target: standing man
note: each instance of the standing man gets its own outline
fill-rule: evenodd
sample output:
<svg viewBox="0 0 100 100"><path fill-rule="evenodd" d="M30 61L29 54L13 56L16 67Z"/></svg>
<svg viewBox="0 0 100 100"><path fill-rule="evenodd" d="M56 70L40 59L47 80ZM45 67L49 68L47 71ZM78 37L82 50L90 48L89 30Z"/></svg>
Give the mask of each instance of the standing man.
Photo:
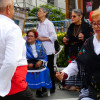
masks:
<svg viewBox="0 0 100 100"><path fill-rule="evenodd" d="M54 56L55 50L54 45L54 41L57 40L57 37L53 23L49 20L47 18L48 14L48 10L45 8L41 7L38 12L37 15L38 13L38 18L40 19L40 23L39 23L37 31L38 31L39 37L38 35L38 40L42 41L43 44L46 50L46 52L48 56L48 62L47 67L49 68L50 72L51 79L52 81L52 85L53 85L51 89L50 90L51 93L54 93L55 91L55 80L54 69L54 65L53 67L54 63Z"/></svg>
<svg viewBox="0 0 100 100"><path fill-rule="evenodd" d="M29 88L28 89L26 80L27 68L26 51L25 45L25 42L23 38L22 37L22 33L20 28L16 25L12 19L13 19L14 11L13 0L0 0L0 100L15 100L13 99L22 100L36 100L33 97L33 95Z"/></svg>

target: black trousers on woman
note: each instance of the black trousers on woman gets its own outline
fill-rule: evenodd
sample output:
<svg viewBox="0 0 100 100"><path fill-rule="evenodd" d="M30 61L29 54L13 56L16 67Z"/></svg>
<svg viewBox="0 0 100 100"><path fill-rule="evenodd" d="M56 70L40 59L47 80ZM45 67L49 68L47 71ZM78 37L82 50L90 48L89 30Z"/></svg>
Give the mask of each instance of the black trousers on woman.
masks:
<svg viewBox="0 0 100 100"><path fill-rule="evenodd" d="M34 96L32 91L30 90L28 86L27 86L26 90L22 91L23 92L16 93L16 94L3 97L0 97L0 100L36 100L35 96Z"/></svg>
<svg viewBox="0 0 100 100"><path fill-rule="evenodd" d="M50 55L48 55L48 62L47 67L49 68L50 72L51 79L52 81L52 85L53 85L51 89L50 90L51 93L55 92L55 80L54 67L54 54Z"/></svg>

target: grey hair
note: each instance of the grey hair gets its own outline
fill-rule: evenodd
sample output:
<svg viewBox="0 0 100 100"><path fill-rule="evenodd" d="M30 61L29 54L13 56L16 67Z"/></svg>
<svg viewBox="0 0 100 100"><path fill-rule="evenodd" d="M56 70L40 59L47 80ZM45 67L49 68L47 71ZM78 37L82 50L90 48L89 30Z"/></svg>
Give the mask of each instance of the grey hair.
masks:
<svg viewBox="0 0 100 100"><path fill-rule="evenodd" d="M40 10L41 8L43 12L46 13L46 17L47 19L48 15L49 12L47 8L41 7Z"/></svg>
<svg viewBox="0 0 100 100"><path fill-rule="evenodd" d="M83 12L79 9L74 9L71 11L75 12L78 16L83 16Z"/></svg>
<svg viewBox="0 0 100 100"><path fill-rule="evenodd" d="M0 12L3 12L7 6L7 5L11 3L11 0L0 0Z"/></svg>

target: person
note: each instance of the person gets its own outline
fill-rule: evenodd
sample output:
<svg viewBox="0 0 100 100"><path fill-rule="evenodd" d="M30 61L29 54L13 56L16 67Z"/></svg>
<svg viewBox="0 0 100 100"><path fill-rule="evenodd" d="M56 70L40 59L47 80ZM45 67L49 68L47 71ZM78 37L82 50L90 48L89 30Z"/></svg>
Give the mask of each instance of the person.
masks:
<svg viewBox="0 0 100 100"><path fill-rule="evenodd" d="M54 43L55 53L56 54L60 49L60 45L57 39Z"/></svg>
<svg viewBox="0 0 100 100"><path fill-rule="evenodd" d="M93 12L92 10L89 15L89 21L92 22L91 16Z"/></svg>
<svg viewBox="0 0 100 100"><path fill-rule="evenodd" d="M46 51L41 41L37 40L38 34L36 30L37 29L31 29L33 30L29 30L27 33L27 39L26 46L27 50L26 55L28 63L28 70L29 68L27 75L26 80L28 83L29 88L33 89L37 89L36 94L37 97L41 97L45 94L42 92L47 92L43 90L47 89L45 88L50 89L52 87L52 83L51 81L50 74L49 70L46 65L47 59ZM43 87L41 92L40 88Z"/></svg>
<svg viewBox="0 0 100 100"><path fill-rule="evenodd" d="M45 49L46 49L47 57L48 55L48 60L47 67L49 68L50 72L51 79L52 81L52 85L53 85L51 89L50 90L51 93L54 93L55 91L55 79L54 68L53 64L54 66L54 53L55 55L54 41L57 40L57 37L53 23L47 18L48 14L48 10L46 8L42 7L41 7L38 12L37 14L39 19L40 19L40 22L38 26L37 31L39 35L37 39L41 41L42 41L43 44Z"/></svg>
<svg viewBox="0 0 100 100"><path fill-rule="evenodd" d="M93 30L90 24L85 22L83 18L83 14L81 10L79 9L74 9L73 8L71 17L72 21L72 25L71 23L70 25L67 32L66 36L63 38L63 42L65 47L65 54L68 61L69 64L74 58L75 60L77 56L81 47L86 39L90 37L93 33ZM77 76L74 76L72 77L64 83L67 85L69 85L67 89L70 90L76 90L77 88L78 87L74 87L78 85L79 86L82 84L80 83L79 85L79 82L76 82L77 78Z"/></svg>
<svg viewBox="0 0 100 100"><path fill-rule="evenodd" d="M85 73L83 78L83 82L79 95L79 100L97 100L97 98L100 98L100 97L97 97L98 93L99 91L100 93L100 67L99 69L100 65L100 10L98 9L96 10L94 10L91 16L92 20L92 24L91 22L94 31L94 35L90 37L90 38L85 41L76 60L72 61L65 69L63 69L61 73L57 72L56 75L56 76L59 80L63 80L64 78L64 81L67 77L67 80L70 76L75 75L79 72L81 66L84 69Z"/></svg>
<svg viewBox="0 0 100 100"><path fill-rule="evenodd" d="M26 80L27 68L26 51L24 38L23 40L22 36L22 32L20 28L16 25L12 19L13 19L14 11L13 0L0 0L0 49L1 47L0 52L0 100L12 100L16 99L21 100L35 100L33 94L29 88L28 88Z"/></svg>

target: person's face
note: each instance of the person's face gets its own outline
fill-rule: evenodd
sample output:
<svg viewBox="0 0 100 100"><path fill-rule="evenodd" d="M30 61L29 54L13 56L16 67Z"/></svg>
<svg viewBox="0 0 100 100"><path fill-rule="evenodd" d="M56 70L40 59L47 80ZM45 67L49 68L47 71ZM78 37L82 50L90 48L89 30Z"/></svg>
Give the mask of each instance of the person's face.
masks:
<svg viewBox="0 0 100 100"><path fill-rule="evenodd" d="M47 13L43 12L44 11L40 8L37 14L39 19L44 17L45 19L46 14Z"/></svg>
<svg viewBox="0 0 100 100"><path fill-rule="evenodd" d="M82 16L80 16L76 13L73 11L72 10L71 20L72 18L72 23L76 23L81 21Z"/></svg>
<svg viewBox="0 0 100 100"><path fill-rule="evenodd" d="M97 16L94 18L93 19L92 25L94 32L98 33L96 34L100 36L100 15L98 16Z"/></svg>
<svg viewBox="0 0 100 100"><path fill-rule="evenodd" d="M36 40L35 36L33 32L29 32L27 36L27 42L30 44L34 44Z"/></svg>

